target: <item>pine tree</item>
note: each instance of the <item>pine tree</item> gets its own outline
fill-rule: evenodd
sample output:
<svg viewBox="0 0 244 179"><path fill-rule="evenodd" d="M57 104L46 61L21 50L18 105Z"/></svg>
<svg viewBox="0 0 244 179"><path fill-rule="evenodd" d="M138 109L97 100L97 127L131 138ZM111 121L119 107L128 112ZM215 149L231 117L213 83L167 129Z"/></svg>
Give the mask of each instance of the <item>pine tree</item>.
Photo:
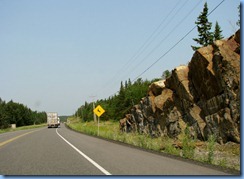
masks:
<svg viewBox="0 0 244 179"><path fill-rule="evenodd" d="M214 42L216 40L220 40L224 38L222 34L221 35L222 31L221 28L216 20L214 35Z"/></svg>
<svg viewBox="0 0 244 179"><path fill-rule="evenodd" d="M120 88L119 95L124 93L125 89L125 88L122 81L121 82Z"/></svg>
<svg viewBox="0 0 244 179"><path fill-rule="evenodd" d="M125 89L129 88L128 87L128 83L129 82L125 81Z"/></svg>
<svg viewBox="0 0 244 179"><path fill-rule="evenodd" d="M129 77L128 83L128 87L130 87L132 84L130 79Z"/></svg>
<svg viewBox="0 0 244 179"><path fill-rule="evenodd" d="M211 30L212 23L208 21L208 10L207 1L204 5L203 11L199 16L196 21L195 24L197 24L197 28L199 33L199 38L194 38L193 40L197 42L199 44L203 46L206 46L213 43L213 33L209 30ZM200 47L192 46L192 48L195 52Z"/></svg>

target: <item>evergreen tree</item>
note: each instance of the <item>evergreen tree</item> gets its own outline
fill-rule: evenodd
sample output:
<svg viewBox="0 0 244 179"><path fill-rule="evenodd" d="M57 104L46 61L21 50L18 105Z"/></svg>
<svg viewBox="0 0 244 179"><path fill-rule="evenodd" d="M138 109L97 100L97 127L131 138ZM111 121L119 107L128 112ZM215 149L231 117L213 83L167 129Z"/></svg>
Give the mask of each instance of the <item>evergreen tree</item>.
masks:
<svg viewBox="0 0 244 179"><path fill-rule="evenodd" d="M224 38L221 33L222 33L222 31L217 21L216 20L214 35L214 42L216 40L220 40Z"/></svg>
<svg viewBox="0 0 244 179"><path fill-rule="evenodd" d="M199 38L194 38L193 40L197 42L199 44L203 46L206 46L213 43L213 33L209 30L211 30L212 23L208 21L208 8L207 1L204 5L203 12L201 12L201 13L197 19L198 20L194 23L198 26L197 27L199 34ZM192 48L195 52L200 47L192 46Z"/></svg>
<svg viewBox="0 0 244 179"><path fill-rule="evenodd" d="M129 77L128 83L128 87L130 87L132 84L130 79Z"/></svg>
<svg viewBox="0 0 244 179"><path fill-rule="evenodd" d="M119 94L125 93L124 92L125 89L122 81L121 82L120 89Z"/></svg>
<svg viewBox="0 0 244 179"><path fill-rule="evenodd" d="M125 89L129 88L128 87L128 84L126 80L125 82Z"/></svg>

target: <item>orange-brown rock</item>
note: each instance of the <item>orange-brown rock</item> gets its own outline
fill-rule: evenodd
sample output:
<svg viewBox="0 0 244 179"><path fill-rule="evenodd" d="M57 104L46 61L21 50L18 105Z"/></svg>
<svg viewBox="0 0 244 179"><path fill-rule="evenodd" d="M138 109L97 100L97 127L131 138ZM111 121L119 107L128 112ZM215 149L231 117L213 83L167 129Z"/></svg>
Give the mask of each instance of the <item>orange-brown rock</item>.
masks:
<svg viewBox="0 0 244 179"><path fill-rule="evenodd" d="M140 104L134 106L131 112L131 118L135 126L133 129L141 133L147 133L154 137L165 135L175 138L189 126L191 134L201 140L207 140L210 135L215 135L219 143L225 143L229 141L240 143L240 29L236 34L227 39L215 41L214 44L198 49L194 54L188 66L179 66L173 70L170 77L165 80L161 80L153 83L149 86L148 95L141 100Z"/></svg>

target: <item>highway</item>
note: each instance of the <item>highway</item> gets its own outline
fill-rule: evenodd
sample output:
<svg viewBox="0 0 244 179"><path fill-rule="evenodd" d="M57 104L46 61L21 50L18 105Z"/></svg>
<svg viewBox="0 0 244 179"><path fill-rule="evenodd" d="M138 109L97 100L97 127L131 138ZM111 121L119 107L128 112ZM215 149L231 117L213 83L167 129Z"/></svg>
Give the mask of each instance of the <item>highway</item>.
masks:
<svg viewBox="0 0 244 179"><path fill-rule="evenodd" d="M78 133L71 130L62 125L61 128L52 128L48 129L47 127L35 129L11 132L0 134L0 174L3 175L229 175L229 174L219 170L194 163L165 156L128 146Z"/></svg>

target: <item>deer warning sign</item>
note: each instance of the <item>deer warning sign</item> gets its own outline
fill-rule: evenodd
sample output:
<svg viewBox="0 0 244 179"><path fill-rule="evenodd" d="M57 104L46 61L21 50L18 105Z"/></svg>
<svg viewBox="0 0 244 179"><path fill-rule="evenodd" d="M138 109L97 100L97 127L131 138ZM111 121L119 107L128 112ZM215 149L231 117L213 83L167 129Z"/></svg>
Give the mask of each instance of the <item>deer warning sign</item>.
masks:
<svg viewBox="0 0 244 179"><path fill-rule="evenodd" d="M93 111L99 118L105 111L99 104Z"/></svg>

